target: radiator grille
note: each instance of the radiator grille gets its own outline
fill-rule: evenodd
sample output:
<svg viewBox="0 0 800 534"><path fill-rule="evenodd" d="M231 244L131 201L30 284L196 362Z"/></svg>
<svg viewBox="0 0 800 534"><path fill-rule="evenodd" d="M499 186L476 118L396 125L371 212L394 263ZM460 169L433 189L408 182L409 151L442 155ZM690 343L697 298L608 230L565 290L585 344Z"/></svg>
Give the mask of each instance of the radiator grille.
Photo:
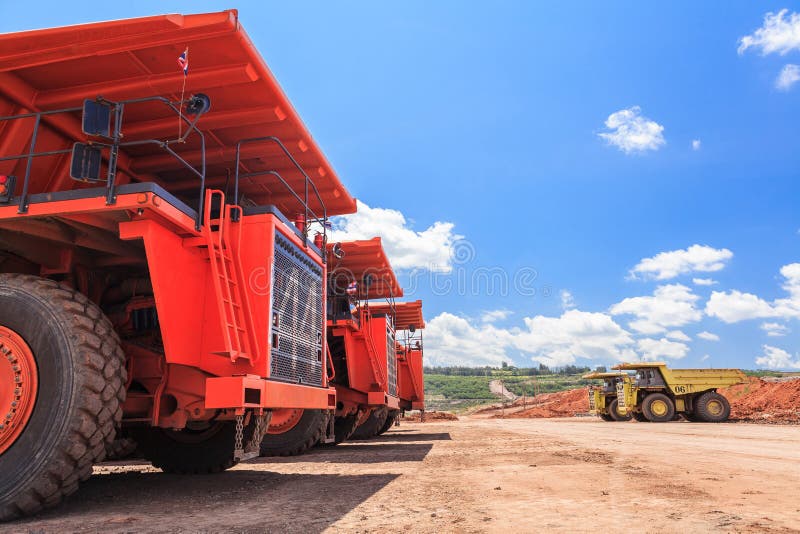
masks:
<svg viewBox="0 0 800 534"><path fill-rule="evenodd" d="M397 360L396 355L395 334L391 330L387 330L387 358L388 380L388 395L397 396Z"/></svg>
<svg viewBox="0 0 800 534"><path fill-rule="evenodd" d="M276 231L273 270L271 338L271 377L275 379L318 386L322 384L322 352L323 342L322 323L323 319L322 296L322 270L302 250Z"/></svg>

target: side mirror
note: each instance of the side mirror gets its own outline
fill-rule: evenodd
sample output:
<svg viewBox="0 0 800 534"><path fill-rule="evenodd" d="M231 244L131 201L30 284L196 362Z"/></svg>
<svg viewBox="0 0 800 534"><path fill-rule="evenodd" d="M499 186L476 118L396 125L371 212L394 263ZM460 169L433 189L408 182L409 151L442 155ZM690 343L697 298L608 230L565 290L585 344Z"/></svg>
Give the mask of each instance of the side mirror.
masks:
<svg viewBox="0 0 800 534"><path fill-rule="evenodd" d="M95 101L97 100L84 100L82 120L82 129L83 133L92 136L110 137L111 112L112 106L110 103Z"/></svg>
<svg viewBox="0 0 800 534"><path fill-rule="evenodd" d="M77 180L95 182L100 181L100 171L102 156L102 151L100 147L95 146L83 143L75 143L73 146L70 170L70 176Z"/></svg>
<svg viewBox="0 0 800 534"><path fill-rule="evenodd" d="M336 242L332 247L331 251L334 257L338 259L342 259L344 257L345 253L340 243Z"/></svg>
<svg viewBox="0 0 800 534"><path fill-rule="evenodd" d="M409 326L409 332L412 334L416 332L416 326L412 324L412 325Z"/></svg>

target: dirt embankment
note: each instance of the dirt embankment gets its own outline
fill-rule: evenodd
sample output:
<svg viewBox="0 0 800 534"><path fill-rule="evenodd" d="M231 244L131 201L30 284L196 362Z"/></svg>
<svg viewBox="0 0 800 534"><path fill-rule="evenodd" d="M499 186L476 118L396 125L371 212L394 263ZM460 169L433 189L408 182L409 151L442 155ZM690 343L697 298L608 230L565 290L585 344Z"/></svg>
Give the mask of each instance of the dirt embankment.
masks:
<svg viewBox="0 0 800 534"><path fill-rule="evenodd" d="M754 377L750 377L748 382L719 390L731 402L731 419L752 422L782 424L800 423L800 379L778 381L761 379Z"/></svg>
<svg viewBox="0 0 800 534"><path fill-rule="evenodd" d="M775 424L800 424L800 379L782 380L773 380L750 377L746 383L719 390L731 402L731 420ZM502 408L497 405L476 410L473 414L497 418L542 418L567 417L586 414L589 410L586 388L579 388L560 392L539 395L533 398L518 399Z"/></svg>
<svg viewBox="0 0 800 534"><path fill-rule="evenodd" d="M412 412L403 417L402 422L420 422L451 421L459 421L458 417L454 414L450 412L434 411L426 411L424 415L424 420L420 420L421 412Z"/></svg>

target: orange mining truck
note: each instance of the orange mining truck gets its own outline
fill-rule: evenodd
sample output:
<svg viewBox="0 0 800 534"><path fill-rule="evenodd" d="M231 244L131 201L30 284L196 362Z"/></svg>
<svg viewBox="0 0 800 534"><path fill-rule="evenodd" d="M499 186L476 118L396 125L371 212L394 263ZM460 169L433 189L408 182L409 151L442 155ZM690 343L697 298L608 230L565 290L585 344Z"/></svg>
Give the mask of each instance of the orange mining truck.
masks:
<svg viewBox="0 0 800 534"><path fill-rule="evenodd" d="M261 444L261 454L267 456L288 456L302 453L319 443L337 444L351 437L358 430L378 419L382 425L389 410L398 408L394 321L394 314L391 306L377 314L370 301L390 299L403 294L378 236L369 240L352 241L328 244L327 335L329 383L335 386L337 394L337 407L334 415L322 410L306 410L298 409L274 411L271 425Z"/></svg>
<svg viewBox="0 0 800 534"><path fill-rule="evenodd" d="M390 410L386 419L377 434L382 434L389 430L398 419L402 411L411 410L424 411L423 345L422 330L425 326L422 310L422 300L398 303L394 304L395 329L397 333L397 377L399 404L399 410ZM378 313L387 313L391 310L389 305L374 305L371 310Z"/></svg>
<svg viewBox="0 0 800 534"><path fill-rule="evenodd" d="M181 473L218 472L256 454L274 413L308 409L328 413L337 409L336 390L329 385L326 313L326 218L354 212L357 207L242 28L236 11L194 15L168 15L0 35L0 473L0 519L8 519L53 505L78 488L119 431L136 439L143 456L165 471ZM385 393L369 391L352 406L388 404ZM391 334L389 327L374 333L374 340ZM309 236L311 224L322 231Z"/></svg>

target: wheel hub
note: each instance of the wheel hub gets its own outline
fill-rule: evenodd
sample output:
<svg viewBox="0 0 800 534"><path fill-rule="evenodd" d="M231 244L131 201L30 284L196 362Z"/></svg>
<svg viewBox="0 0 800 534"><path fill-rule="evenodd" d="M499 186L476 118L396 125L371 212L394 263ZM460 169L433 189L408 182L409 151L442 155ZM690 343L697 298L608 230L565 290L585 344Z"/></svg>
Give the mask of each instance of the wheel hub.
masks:
<svg viewBox="0 0 800 534"><path fill-rule="evenodd" d="M653 413L658 416L665 416L668 410L665 402L661 400L656 400L651 404L650 408Z"/></svg>
<svg viewBox="0 0 800 534"><path fill-rule="evenodd" d="M267 434L281 434L290 430L296 426L302 417L304 412L304 409L275 409L273 412L267 432Z"/></svg>
<svg viewBox="0 0 800 534"><path fill-rule="evenodd" d="M709 413L715 416L718 416L723 413L723 407L722 403L716 400L712 400L707 403L707 409Z"/></svg>
<svg viewBox="0 0 800 534"><path fill-rule="evenodd" d="M36 363L32 351L22 337L12 330L0 325L0 454L6 451L20 436L31 416L36 400L38 384L38 375Z"/></svg>

